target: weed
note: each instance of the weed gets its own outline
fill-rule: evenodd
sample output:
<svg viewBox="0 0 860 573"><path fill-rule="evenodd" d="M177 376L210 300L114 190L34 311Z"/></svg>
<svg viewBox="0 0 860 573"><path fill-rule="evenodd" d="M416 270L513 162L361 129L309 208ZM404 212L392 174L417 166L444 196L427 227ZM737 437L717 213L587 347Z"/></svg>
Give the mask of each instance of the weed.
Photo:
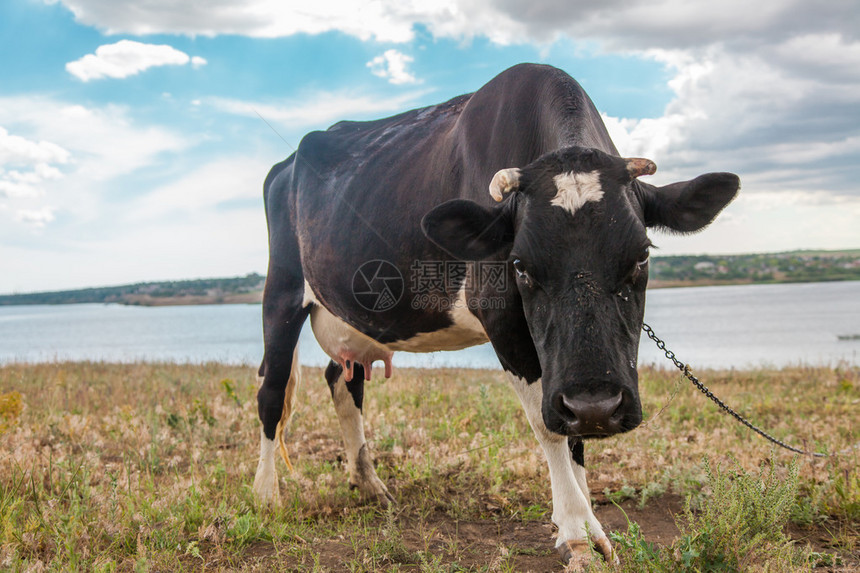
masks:
<svg viewBox="0 0 860 573"><path fill-rule="evenodd" d="M616 491L611 491L609 487L604 489L604 494L610 502L617 505L628 499L635 499L637 495L635 488L626 484Z"/></svg>
<svg viewBox="0 0 860 573"><path fill-rule="evenodd" d="M524 508L521 514L523 519L532 521L541 520L549 513L549 509L544 506L540 504L534 504Z"/></svg>
<svg viewBox="0 0 860 573"><path fill-rule="evenodd" d="M400 524L396 522L394 510L389 509L385 514L383 524L379 529L378 534L370 549L376 559L393 563L401 563L405 564L414 563L418 561L416 552L409 549L406 545L404 541Z"/></svg>
<svg viewBox="0 0 860 573"><path fill-rule="evenodd" d="M661 497L667 492L667 488L666 483L655 481L654 482L650 482L644 486L639 494L640 498L638 505L639 509L643 509L651 499Z"/></svg>
<svg viewBox="0 0 860 573"><path fill-rule="evenodd" d="M797 496L798 486L798 463L796 457L788 466L786 476L779 476L772 458L755 473L746 472L735 461L735 468L725 472L713 469L707 457L703 462L711 494L707 502L696 512L687 504L682 522L684 526L679 550L690 565L705 570L744 571L755 561L767 561L771 559L791 559L793 551L790 541L783 531Z"/></svg>
<svg viewBox="0 0 860 573"><path fill-rule="evenodd" d="M627 518L627 531L622 533L614 532L610 533L610 539L615 543L615 550L622 558L623 571L660 572L671 571L671 556L666 556L666 551L655 544L645 541L642 536L640 526ZM608 569L610 565L605 565L600 569ZM669 564L664 565L668 560Z"/></svg>
<svg viewBox="0 0 860 573"><path fill-rule="evenodd" d="M242 402L238 396L235 389L235 385L234 381L228 378L221 379L221 383L228 398L234 401L237 407L242 407Z"/></svg>
<svg viewBox="0 0 860 573"><path fill-rule="evenodd" d="M16 424L23 410L23 404L22 395L16 391L0 394L0 435Z"/></svg>
<svg viewBox="0 0 860 573"><path fill-rule="evenodd" d="M681 536L668 548L645 541L638 524L629 521L626 532L609 534L622 561L622 572L720 572L735 573L755 570L768 571L805 571L817 563L832 563L838 557L799 550L784 532L798 492L798 462L796 458L783 468L777 466L771 458L755 472L747 472L735 462L731 469L723 471L719 465L714 469L707 458L702 462L707 481L706 488L710 493L704 497L698 510L693 509L692 496L688 496L684 514L677 519ZM607 570L608 566L598 565L600 570Z"/></svg>
<svg viewBox="0 0 860 573"><path fill-rule="evenodd" d="M419 554L419 564L421 573L441 573L451 571L451 569L443 566L442 556L436 556L425 553Z"/></svg>

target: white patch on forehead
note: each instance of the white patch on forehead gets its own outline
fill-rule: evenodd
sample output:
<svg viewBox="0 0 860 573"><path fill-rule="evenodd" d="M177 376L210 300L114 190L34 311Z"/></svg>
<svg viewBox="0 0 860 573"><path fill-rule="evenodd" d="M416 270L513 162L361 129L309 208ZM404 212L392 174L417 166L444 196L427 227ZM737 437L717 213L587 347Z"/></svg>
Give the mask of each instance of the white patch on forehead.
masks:
<svg viewBox="0 0 860 573"><path fill-rule="evenodd" d="M551 204L558 206L573 214L586 203L590 201L598 202L602 199L604 192L600 184L600 172L596 170L585 173L569 172L556 175L553 179L558 191L556 196L551 200Z"/></svg>

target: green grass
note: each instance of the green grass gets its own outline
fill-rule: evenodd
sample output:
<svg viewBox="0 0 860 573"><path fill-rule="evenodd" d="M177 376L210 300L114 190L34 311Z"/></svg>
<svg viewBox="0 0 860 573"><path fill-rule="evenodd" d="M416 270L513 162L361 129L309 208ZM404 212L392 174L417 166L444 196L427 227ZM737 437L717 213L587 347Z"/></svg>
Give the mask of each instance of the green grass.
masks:
<svg viewBox="0 0 860 573"><path fill-rule="evenodd" d="M366 427L381 476L398 500L391 511L363 502L348 485L338 425L321 370L307 367L288 441L297 472L289 476L280 462L282 504L275 508L259 507L251 491L259 444L253 369L220 365L60 363L0 366L0 570L105 571L297 570L302 571L513 571L561 569L552 546L550 484L542 454L502 373L472 370L399 370L391 380L373 380L366 387ZM592 493L602 522L618 501L632 515L657 519L671 495L688 501L674 513L678 534L657 544L655 527L621 522L612 530L625 571L805 571L816 565L835 571L856 570L860 548L860 479L857 472L857 405L860 401L859 369L844 367L698 373L708 386L755 421L791 443L844 455L823 459L798 458L775 450L721 413L694 390L683 386L664 410L679 380L673 373L644 368L640 385L647 424L629 434L587 444L586 459ZM597 561L594 570L609 570Z"/></svg>

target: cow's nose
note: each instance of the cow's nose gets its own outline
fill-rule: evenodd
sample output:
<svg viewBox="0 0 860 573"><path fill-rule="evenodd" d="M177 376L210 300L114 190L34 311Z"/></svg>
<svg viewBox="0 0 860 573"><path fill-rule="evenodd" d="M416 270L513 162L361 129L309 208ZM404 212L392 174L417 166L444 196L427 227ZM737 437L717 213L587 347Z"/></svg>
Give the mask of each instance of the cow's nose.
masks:
<svg viewBox="0 0 860 573"><path fill-rule="evenodd" d="M570 397L561 392L556 398L555 408L566 424L565 430L568 435L593 436L606 436L619 433L621 429L623 414L622 402L624 398L621 391L613 395L578 395Z"/></svg>

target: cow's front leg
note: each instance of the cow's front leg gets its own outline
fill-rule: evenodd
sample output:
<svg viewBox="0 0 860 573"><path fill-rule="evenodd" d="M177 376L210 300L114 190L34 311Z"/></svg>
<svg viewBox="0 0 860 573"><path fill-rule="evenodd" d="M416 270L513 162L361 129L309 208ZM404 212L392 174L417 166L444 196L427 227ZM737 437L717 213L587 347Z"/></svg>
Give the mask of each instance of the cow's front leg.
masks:
<svg viewBox="0 0 860 573"><path fill-rule="evenodd" d="M358 489L365 498L376 500L387 506L395 501L385 485L377 476L365 437L363 426L362 411L364 378L365 374L362 365L357 363L353 365L353 375L350 382L346 382L342 366L332 361L325 371L325 376L330 388L345 444L350 485Z"/></svg>
<svg viewBox="0 0 860 573"><path fill-rule="evenodd" d="M595 547L608 561L613 559L610 542L593 513L586 483L584 469L581 463L582 445L579 441L568 444L568 438L548 431L544 424L541 411L542 389L540 381L529 385L524 380L512 376L513 385L522 403L528 420L546 456L550 474L553 506L552 520L559 529L556 547L563 559L575 570L590 561L592 553L588 537ZM572 459L577 454L581 455L579 460Z"/></svg>
<svg viewBox="0 0 860 573"><path fill-rule="evenodd" d="M571 455L569 458L576 481L585 499L589 501L589 510L591 509L590 500L590 491L587 484L586 473L584 465L584 444L582 440L568 437L568 444ZM599 537L592 535L591 539L595 548L607 561L617 563L618 561L617 556L613 553L611 544L607 536ZM588 549L587 547L581 547L582 551ZM562 556L567 562L569 557ZM570 552L574 552L573 547Z"/></svg>

